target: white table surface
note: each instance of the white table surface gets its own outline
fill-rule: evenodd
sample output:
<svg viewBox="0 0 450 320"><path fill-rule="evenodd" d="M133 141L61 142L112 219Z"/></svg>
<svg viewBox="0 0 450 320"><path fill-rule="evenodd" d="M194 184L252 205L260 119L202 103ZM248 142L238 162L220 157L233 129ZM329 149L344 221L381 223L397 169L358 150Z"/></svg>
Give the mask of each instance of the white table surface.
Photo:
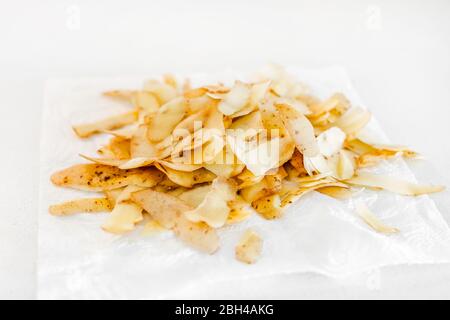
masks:
<svg viewBox="0 0 450 320"><path fill-rule="evenodd" d="M148 1L110 1L21 0L2 3L0 13L0 104L2 151L0 158L2 181L0 187L0 298L35 298L35 262L37 254L37 205L40 129L44 81L49 77L144 75L174 71L191 72L220 70L228 67L251 71L272 60L281 64L317 67L337 64L346 67L358 91L394 142L411 145L428 157L433 166L427 178L450 186L450 125L450 2L446 0L416 1L347 0L343 1ZM400 266L387 268L354 279L334 280L311 274L285 275L236 283L230 282L200 289L193 298L450 298L450 265ZM450 222L450 197L448 191L434 198L446 218Z"/></svg>

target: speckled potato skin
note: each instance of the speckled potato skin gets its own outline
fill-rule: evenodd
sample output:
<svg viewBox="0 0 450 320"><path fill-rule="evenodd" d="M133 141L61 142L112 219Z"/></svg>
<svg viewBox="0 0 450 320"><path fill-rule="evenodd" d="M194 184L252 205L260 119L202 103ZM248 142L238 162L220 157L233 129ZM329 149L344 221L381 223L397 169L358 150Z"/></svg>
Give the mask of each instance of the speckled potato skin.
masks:
<svg viewBox="0 0 450 320"><path fill-rule="evenodd" d="M184 217L184 213L193 209L181 200L168 194L149 189L136 192L132 194L131 199L146 210L159 224L169 229L173 229L177 237L192 247L201 251L211 254L215 252L219 246L219 239L215 230L204 223L195 223L188 220Z"/></svg>
<svg viewBox="0 0 450 320"><path fill-rule="evenodd" d="M133 184L144 187L154 187L163 177L163 173L154 168L144 168L124 170L111 166L96 164L80 164L62 170L57 172L51 176L51 181L58 186L90 191L99 191L110 190L127 186Z"/></svg>

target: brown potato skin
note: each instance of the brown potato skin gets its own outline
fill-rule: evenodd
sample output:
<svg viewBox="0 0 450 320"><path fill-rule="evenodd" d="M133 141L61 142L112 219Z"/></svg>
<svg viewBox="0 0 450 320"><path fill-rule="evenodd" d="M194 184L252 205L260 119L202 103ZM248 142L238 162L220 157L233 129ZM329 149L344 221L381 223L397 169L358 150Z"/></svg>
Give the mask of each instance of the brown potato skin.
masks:
<svg viewBox="0 0 450 320"><path fill-rule="evenodd" d="M172 229L177 237L190 246L200 251L210 254L214 253L219 248L219 239L215 230L204 223L195 223L190 221L185 218L183 213L193 209L183 201L171 195L149 189L132 193L131 199L146 210L158 223L168 229Z"/></svg>
<svg viewBox="0 0 450 320"><path fill-rule="evenodd" d="M105 198L87 198L85 199L79 199L73 200L58 204L50 206L49 211L52 215L59 216L63 216L70 215L78 213L88 213L107 212L111 211L113 206L109 199Z"/></svg>
<svg viewBox="0 0 450 320"><path fill-rule="evenodd" d="M175 226L176 221L183 213L192 209L191 207L181 200L168 194L149 189L132 193L131 198L133 201L145 209L152 217L155 220L161 225L166 228L171 229Z"/></svg>
<svg viewBox="0 0 450 320"><path fill-rule="evenodd" d="M124 187L130 184L135 184L144 187L153 187L163 178L163 174L154 168L143 168L124 170L112 166L97 164L82 164L75 165L57 172L51 176L52 183L58 186L90 191L102 191L115 189Z"/></svg>
<svg viewBox="0 0 450 320"><path fill-rule="evenodd" d="M129 124L131 124L137 120L138 114L137 110L133 110L122 114L112 116L96 122L74 126L73 125L73 129L77 136L81 138L87 138L95 134L105 130L111 130L120 128Z"/></svg>
<svg viewBox="0 0 450 320"><path fill-rule="evenodd" d="M263 242L259 235L250 229L248 229L244 234L239 242L235 248L235 256L237 260L247 264L252 264L256 262L259 258L261 254L262 250Z"/></svg>

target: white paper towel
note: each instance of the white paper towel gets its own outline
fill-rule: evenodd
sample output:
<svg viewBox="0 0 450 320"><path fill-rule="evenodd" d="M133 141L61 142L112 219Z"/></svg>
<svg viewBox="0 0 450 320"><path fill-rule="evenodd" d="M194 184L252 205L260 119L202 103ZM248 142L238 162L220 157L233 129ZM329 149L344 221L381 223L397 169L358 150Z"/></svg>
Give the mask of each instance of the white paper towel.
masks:
<svg viewBox="0 0 450 320"><path fill-rule="evenodd" d="M386 236L375 233L353 213L354 200L338 201L317 193L308 194L290 207L282 219L267 221L256 216L240 224L221 230L221 248L214 256L206 255L191 249L176 239L169 231L145 237L138 231L124 236L117 236L103 232L100 227L107 214L74 216L61 218L48 215L48 205L62 201L92 194L54 187L48 180L52 172L82 161L77 153L92 154L108 138L100 136L87 140L77 139L71 129L71 125L104 117L129 107L101 96L102 91L118 88L139 88L143 79L104 79L57 79L49 81L46 88L41 147L38 282L38 297L42 299L146 299L169 298L180 292L187 294L200 286L226 280L295 272L315 272L335 277L342 277L382 266L398 264L450 262L450 230L429 196L407 197L385 192L362 191L356 195L356 199L363 199L375 213L387 223L402 230L398 235ZM325 97L340 90L356 105L364 107L352 86L344 70L337 68L314 70L288 68L291 72L310 86L316 96ZM264 239L263 255L255 265L244 265L234 259L234 247L243 231L247 226L258 230ZM415 177L402 159L396 159L379 165L377 171L413 181ZM231 81L239 74L229 71L222 74L208 75L199 74L191 77L195 84L214 80ZM388 141L375 121L371 121L367 132L381 141Z"/></svg>

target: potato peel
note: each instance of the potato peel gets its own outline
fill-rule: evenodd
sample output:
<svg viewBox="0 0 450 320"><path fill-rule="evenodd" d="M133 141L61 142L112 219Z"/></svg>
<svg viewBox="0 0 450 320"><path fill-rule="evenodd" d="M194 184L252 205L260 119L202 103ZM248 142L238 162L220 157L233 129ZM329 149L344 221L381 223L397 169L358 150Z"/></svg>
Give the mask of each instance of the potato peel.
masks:
<svg viewBox="0 0 450 320"><path fill-rule="evenodd" d="M216 231L204 223L195 223L188 220L184 217L184 213L193 208L184 202L176 197L149 189L132 193L131 199L141 206L151 215L154 220L167 229L173 229L176 236L189 245L199 250L210 254L215 252L219 246L219 240Z"/></svg>
<svg viewBox="0 0 450 320"><path fill-rule="evenodd" d="M57 186L65 187L88 191L102 191L120 188L132 184L144 187L153 187L163 178L163 174L154 168L142 169L123 170L112 166L96 164L82 164L73 166L55 173L51 177L51 181Z"/></svg>
<svg viewBox="0 0 450 320"><path fill-rule="evenodd" d="M204 222L214 228L220 228L226 223L230 210L227 202L234 200L236 193L234 187L224 178L218 177L213 182L211 186L211 190L205 195L203 201L193 210L184 213L187 219L193 222Z"/></svg>
<svg viewBox="0 0 450 320"><path fill-rule="evenodd" d="M249 103L251 95L251 90L248 85L240 81L236 81L236 82L229 92L225 95L223 99L219 104L218 108L223 114L228 116L239 111L245 107Z"/></svg>
<svg viewBox="0 0 450 320"><path fill-rule="evenodd" d="M400 232L400 230L396 228L388 226L381 221L364 203L360 202L359 201L356 205L356 211L358 215L362 218L367 225L377 232L384 234L394 234Z"/></svg>
<svg viewBox="0 0 450 320"><path fill-rule="evenodd" d="M87 124L73 126L74 132L81 138L85 138L89 137L94 134L99 133L106 130L111 130L120 128L133 123L137 120L138 114L137 110L133 110L125 113L109 117L99 121Z"/></svg>
<svg viewBox="0 0 450 320"><path fill-rule="evenodd" d="M280 104L276 106L281 115L281 118L284 124L290 135L295 142L297 147L302 154L308 157L313 157L319 155L319 148L316 139L313 126L309 120L301 113L295 109L291 107L286 104Z"/></svg>
<svg viewBox="0 0 450 320"><path fill-rule="evenodd" d="M247 229L240 239L235 249L235 253L236 259L240 261L248 264L252 264L256 262L259 258L261 254L263 242L260 236L254 231L250 229Z"/></svg>
<svg viewBox="0 0 450 320"><path fill-rule="evenodd" d="M439 192L444 190L446 188L444 186L422 185L417 184L387 176L373 174L366 172L359 172L353 177L349 179L345 180L345 182L353 185L366 187L383 189L389 191L400 194L410 196L416 196L433 193Z"/></svg>
<svg viewBox="0 0 450 320"><path fill-rule="evenodd" d="M63 216L86 212L89 213L108 212L112 210L112 205L109 199L105 198L89 198L85 199L80 199L68 201L60 204L50 206L49 211L52 215L59 216Z"/></svg>

